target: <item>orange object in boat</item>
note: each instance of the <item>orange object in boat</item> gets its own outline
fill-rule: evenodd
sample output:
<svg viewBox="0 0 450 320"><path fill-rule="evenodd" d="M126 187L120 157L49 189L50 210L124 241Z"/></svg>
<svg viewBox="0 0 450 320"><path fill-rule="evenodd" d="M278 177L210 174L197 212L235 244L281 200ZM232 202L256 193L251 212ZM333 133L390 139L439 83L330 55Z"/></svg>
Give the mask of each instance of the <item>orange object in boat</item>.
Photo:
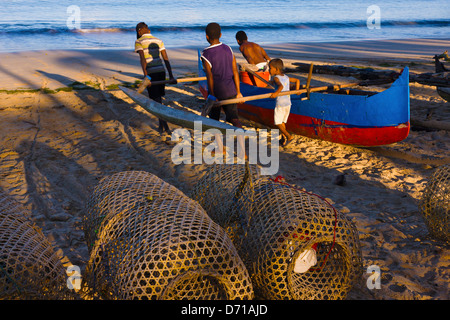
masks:
<svg viewBox="0 0 450 320"><path fill-rule="evenodd" d="M245 71L240 71L240 81L243 83L259 87L267 87L267 84L251 74ZM270 81L270 73L267 71L263 72L255 72L264 79L268 81Z"/></svg>

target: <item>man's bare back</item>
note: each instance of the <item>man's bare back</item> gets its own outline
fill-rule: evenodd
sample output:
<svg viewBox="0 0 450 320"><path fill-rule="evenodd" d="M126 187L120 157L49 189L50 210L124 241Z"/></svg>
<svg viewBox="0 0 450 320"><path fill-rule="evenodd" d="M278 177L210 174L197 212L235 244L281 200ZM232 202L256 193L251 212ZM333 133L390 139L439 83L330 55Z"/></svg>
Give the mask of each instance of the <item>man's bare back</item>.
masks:
<svg viewBox="0 0 450 320"><path fill-rule="evenodd" d="M243 31L238 31L236 34L236 38L238 45L239 43L240 48L239 48L244 57L250 65L255 65L267 63L271 60L263 48L257 44L253 42L249 42L246 33Z"/></svg>
<svg viewBox="0 0 450 320"><path fill-rule="evenodd" d="M248 63L257 65L255 64L266 62L270 60L270 59L263 48L254 42L244 41L240 44L240 50L243 55L244 56Z"/></svg>

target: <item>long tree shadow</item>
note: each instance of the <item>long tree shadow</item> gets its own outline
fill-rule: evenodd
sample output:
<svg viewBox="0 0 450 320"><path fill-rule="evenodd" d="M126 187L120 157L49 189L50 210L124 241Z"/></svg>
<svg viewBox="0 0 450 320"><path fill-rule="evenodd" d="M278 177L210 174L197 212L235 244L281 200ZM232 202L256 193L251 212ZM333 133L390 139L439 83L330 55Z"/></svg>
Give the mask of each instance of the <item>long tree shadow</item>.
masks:
<svg viewBox="0 0 450 320"><path fill-rule="evenodd" d="M94 184L96 180L85 168L59 151L44 143L26 140L17 145L17 150L24 165L24 175L27 188L28 200L31 204L33 219L43 228L43 232L49 236L69 257L72 263L82 266L86 263L86 250L83 233L80 229L81 218L79 213L83 211L88 194L87 186Z"/></svg>
<svg viewBox="0 0 450 320"><path fill-rule="evenodd" d="M147 128L151 131L150 125L158 123L156 119L131 107L126 103L98 90L74 90L70 93L46 94L38 92L31 109L35 132L31 132L28 139L15 146L24 165L24 171L28 202L33 208L33 217L39 226L52 236L59 246L65 248L65 254L71 253L76 262L87 258L86 252L73 250L74 243L78 244L83 236L79 226L73 223L79 222L83 209L83 204L89 191L103 176L125 170L145 170L175 185L177 173L168 159L145 147L145 138L137 142L134 138L133 130L139 128L142 123L148 124ZM41 72L47 76L64 83L70 83L75 80L61 75ZM170 147L161 142L160 150L170 153ZM145 136L149 139L160 139L157 135L150 132ZM74 93L83 103L81 104L71 99ZM21 80L26 81L22 76L9 73ZM98 113L100 119L91 120Z"/></svg>
<svg viewBox="0 0 450 320"><path fill-rule="evenodd" d="M91 107L91 114L86 116L82 115L68 105L62 112L67 112L79 120L79 123L83 125L84 129L91 132L93 131L92 124L86 120L95 114L99 114L103 121L110 121L117 122L124 137L129 142L130 146L148 161L156 166L159 166L154 155L147 152L136 142L132 131L134 127L139 127L144 123L155 130L153 134L156 134L157 122L156 118L149 114L140 112L126 104L121 100L119 100L108 92L104 90L95 88L91 88L91 90L73 90L74 94L87 105ZM43 74L48 77L59 81L72 82L76 80L62 75L39 71ZM97 100L91 98L93 94L98 95Z"/></svg>
<svg viewBox="0 0 450 320"><path fill-rule="evenodd" d="M92 90L74 90L73 93L89 107L80 112L80 108L68 106L59 109L58 112L69 114L70 118L77 119L77 125L94 137L99 136L106 142L100 150L95 150L94 144L87 140L77 144L77 148L91 154L100 163L104 163L102 155L104 149L123 148L129 148L126 157L130 158L128 168L136 170L145 170L176 186L181 190L185 189L184 174L189 174L184 165L174 165L171 160L170 153L173 146L167 137L161 137L157 131L158 123L157 117L138 108L118 97L125 96L118 93L112 93L106 90L92 88ZM50 77L68 82L74 80L68 77L46 73ZM100 169L105 176L111 172L111 165L106 165ZM112 138L104 132L115 130L117 138ZM100 115L101 120L93 121L89 120L97 114ZM168 93L164 103L170 103L170 93ZM157 151L148 147L157 145ZM177 125L170 125L173 130ZM108 124L109 129L104 125Z"/></svg>
<svg viewBox="0 0 450 320"><path fill-rule="evenodd" d="M99 65L105 63L116 65L114 66L134 67L139 65L135 57L138 55L132 51L123 50L99 49L87 52L83 50L73 50L71 56L65 56L58 59L59 62L64 65L70 65L74 63L90 66Z"/></svg>
<svg viewBox="0 0 450 320"><path fill-rule="evenodd" d="M122 71L119 69L104 68L104 70L105 70L117 73L123 75L125 75L131 78L135 78L137 80L141 80L143 77L144 76L140 73L136 73L132 72Z"/></svg>
<svg viewBox="0 0 450 320"><path fill-rule="evenodd" d="M34 197L35 207L49 219L53 219L54 215L60 213L63 206L68 208L67 213L73 213L82 209L83 204L88 194L87 186L95 183L96 179L82 166L72 159L69 158L60 151L42 142L22 141L16 150L20 155L25 167L25 177L28 188L28 192L37 195L49 195L50 191L57 197L55 198L49 197L44 203L41 197Z"/></svg>

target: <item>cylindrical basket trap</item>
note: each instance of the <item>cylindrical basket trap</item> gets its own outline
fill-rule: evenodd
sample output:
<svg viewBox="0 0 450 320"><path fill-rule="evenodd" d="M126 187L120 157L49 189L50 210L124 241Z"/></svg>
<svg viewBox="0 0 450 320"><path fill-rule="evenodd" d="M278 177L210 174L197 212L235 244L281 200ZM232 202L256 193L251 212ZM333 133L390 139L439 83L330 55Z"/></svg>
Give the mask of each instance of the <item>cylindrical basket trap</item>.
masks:
<svg viewBox="0 0 450 320"><path fill-rule="evenodd" d="M198 202L205 210L210 217L224 229L237 246L237 241L242 238L245 231L247 220L247 214L251 209L253 198L253 187L256 180L259 179L259 172L257 166L247 164L214 164L208 167L205 174L198 181L189 194L189 197Z"/></svg>
<svg viewBox="0 0 450 320"><path fill-rule="evenodd" d="M449 242L450 240L450 163L437 168L430 177L422 196L419 206L420 211L423 217L429 232L432 236L438 239Z"/></svg>
<svg viewBox="0 0 450 320"><path fill-rule="evenodd" d="M86 269L85 282L87 289L95 297L107 299L253 299L253 289L248 273L233 244L223 229L209 218L200 205L169 184L149 173L138 171L129 171L106 177L98 184L91 197L86 211L85 226L91 226L94 230L85 230L86 234L95 235L90 260Z"/></svg>
<svg viewBox="0 0 450 320"><path fill-rule="evenodd" d="M88 199L85 208L85 212L82 219L85 238L89 249L92 249L98 236L101 225L107 224L109 219L116 215L134 208L144 200L151 201L153 195L159 196L164 195L168 198L185 195L181 191L160 179L156 176L144 171L125 171L105 177L95 186Z"/></svg>
<svg viewBox="0 0 450 320"><path fill-rule="evenodd" d="M251 274L256 293L268 299L296 299L301 300L310 299L331 300L344 298L362 273L362 260L359 239L356 228L346 217L336 211L330 204L320 197L303 191L283 183L278 183L269 179L257 181L254 188L254 200L246 235L239 250ZM305 254L313 254L315 259L309 265L302 264Z"/></svg>
<svg viewBox="0 0 450 320"><path fill-rule="evenodd" d="M354 225L321 197L300 190L284 183L278 183L268 179L258 181L254 188L254 200L246 235L239 250L252 276L253 284L258 293L267 299L296 299L300 300L311 299L325 300L344 299L347 294L361 274L362 266L361 251L357 231ZM315 256L315 260L310 267L298 267L302 258L310 249Z"/></svg>
<svg viewBox="0 0 450 320"><path fill-rule="evenodd" d="M257 168L247 165L213 165L199 181L190 196L202 205L211 218L227 230L247 268L251 275L256 295L268 299L343 299L362 273L362 260L359 239L356 228L346 217L336 211L330 204L320 197L300 190L290 185L259 177ZM303 262L311 255L317 259L315 267L305 269Z"/></svg>
<svg viewBox="0 0 450 320"><path fill-rule="evenodd" d="M18 202L3 193L0 193L0 299L41 300L66 299L76 299L76 292L68 288L66 271L53 246L38 227L33 223L29 214Z"/></svg>

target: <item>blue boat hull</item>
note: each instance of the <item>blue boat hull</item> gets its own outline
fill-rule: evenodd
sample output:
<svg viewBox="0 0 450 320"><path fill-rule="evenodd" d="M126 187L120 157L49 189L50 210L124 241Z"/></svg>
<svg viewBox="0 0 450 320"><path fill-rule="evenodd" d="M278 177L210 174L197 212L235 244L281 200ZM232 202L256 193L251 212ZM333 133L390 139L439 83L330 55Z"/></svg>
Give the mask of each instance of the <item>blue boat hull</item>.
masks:
<svg viewBox="0 0 450 320"><path fill-rule="evenodd" d="M306 95L291 95L291 112L286 125L288 131L296 134L342 144L367 147L386 145L404 140L409 134L410 124L409 75L409 69L405 68L398 79L386 90L371 96L361 96L326 93L310 93L310 99L303 99ZM270 127L274 127L273 118L275 103L275 99L261 99L238 105L239 115L242 117ZM273 90L241 83L241 91L244 97L248 96L273 92ZM203 95L207 96L206 81L200 81L200 89ZM204 75L200 61L199 63L199 73Z"/></svg>

